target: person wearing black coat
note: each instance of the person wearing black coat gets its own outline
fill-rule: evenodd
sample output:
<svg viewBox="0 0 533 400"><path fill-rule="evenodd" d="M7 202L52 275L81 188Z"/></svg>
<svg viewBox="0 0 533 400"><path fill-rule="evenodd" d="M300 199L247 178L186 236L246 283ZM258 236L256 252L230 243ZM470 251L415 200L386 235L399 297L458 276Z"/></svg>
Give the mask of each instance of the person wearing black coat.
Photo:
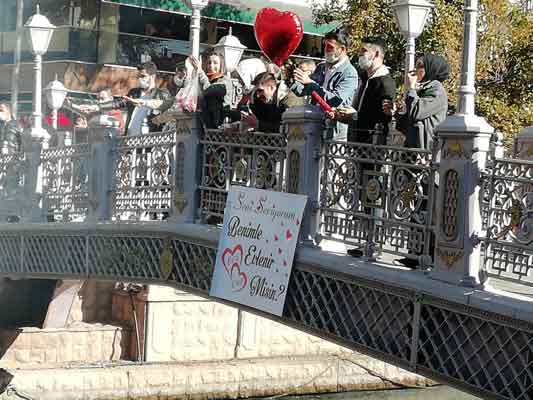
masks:
<svg viewBox="0 0 533 400"><path fill-rule="evenodd" d="M16 121L12 119L11 109L9 105L5 103L0 103L0 153L13 154L22 151L22 130Z"/></svg>
<svg viewBox="0 0 533 400"><path fill-rule="evenodd" d="M360 68L362 81L352 107L339 108L335 114L336 118L349 122L348 142L373 143L373 133L378 123L383 124L383 131L377 138L377 145L383 145L387 144L388 125L392 118L383 111L383 103L394 100L396 93L396 85L394 80L390 75L388 67L384 65L385 43L382 38L364 38L359 53L358 63Z"/></svg>
<svg viewBox="0 0 533 400"><path fill-rule="evenodd" d="M161 125L152 120L161 113L160 108L163 103L168 100L171 96L168 90L156 87L156 82L157 68L153 62L147 62L138 67L138 75L139 87L131 89L126 96L121 99L116 99L110 102L97 105L100 112L109 111L113 109L127 109L126 130L126 135L131 136L136 136L145 133L156 132L161 130Z"/></svg>
<svg viewBox="0 0 533 400"><path fill-rule="evenodd" d="M392 116L386 114L383 109L385 103L394 100L396 93L396 85L389 73L389 68L384 65L385 43L382 38L364 38L359 53L358 65L363 72L363 79L352 107L337 108L333 117L349 123L348 134L348 142L353 142L367 144L386 145L389 131L388 126ZM380 171L380 166L370 163L361 163L358 169L362 172L359 177L361 186L367 185L366 179L373 174ZM381 211L379 207L368 206L363 209L364 213L374 217L381 217ZM348 249L348 254L355 257L361 257L364 253L360 248ZM364 189L361 194L361 204L373 203L367 198ZM382 125L382 131L376 131L377 123Z"/></svg>

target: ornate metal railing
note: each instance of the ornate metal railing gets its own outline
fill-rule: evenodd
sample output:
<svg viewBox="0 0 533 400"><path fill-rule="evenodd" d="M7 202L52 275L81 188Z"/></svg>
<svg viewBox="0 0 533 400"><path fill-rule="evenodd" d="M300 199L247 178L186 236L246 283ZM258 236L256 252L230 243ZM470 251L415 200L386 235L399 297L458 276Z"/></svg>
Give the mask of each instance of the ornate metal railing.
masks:
<svg viewBox="0 0 533 400"><path fill-rule="evenodd" d="M171 131L134 136L117 138L115 148L113 197L111 202L113 207L112 214L113 218L120 220L165 219L169 214L171 209L172 193L174 188L176 168L175 163L176 131Z"/></svg>
<svg viewBox="0 0 533 400"><path fill-rule="evenodd" d="M533 162L521 160L501 159L492 161L490 168L483 176L486 196L486 201L482 202L482 214L487 215L486 224L486 236L483 241L485 250L484 267L490 275L526 284L533 286Z"/></svg>
<svg viewBox="0 0 533 400"><path fill-rule="evenodd" d="M42 205L48 222L60 221L65 222L77 221L82 222L88 214L88 189L90 146L85 144L66 147L43 150L41 154L43 189Z"/></svg>
<svg viewBox="0 0 533 400"><path fill-rule="evenodd" d="M436 169L432 164L432 152L423 150L334 141L325 141L321 156L324 164L320 188L321 234L329 239L337 240L360 247L367 256L374 257L376 250L418 260L423 266L431 264L433 241L433 207L435 195Z"/></svg>
<svg viewBox="0 0 533 400"><path fill-rule="evenodd" d="M232 185L239 185L278 191L284 190L284 179L287 141L285 135L273 133L261 133L257 132L242 134L225 133L220 130L206 130L200 142L203 146L202 153L202 178L200 186L201 198L201 215L205 219L211 216L221 217L224 211L228 189Z"/></svg>
<svg viewBox="0 0 533 400"><path fill-rule="evenodd" d="M0 220L13 220L13 218L20 218L23 213L23 199L25 179L25 173L27 165L25 153L19 153L0 155Z"/></svg>

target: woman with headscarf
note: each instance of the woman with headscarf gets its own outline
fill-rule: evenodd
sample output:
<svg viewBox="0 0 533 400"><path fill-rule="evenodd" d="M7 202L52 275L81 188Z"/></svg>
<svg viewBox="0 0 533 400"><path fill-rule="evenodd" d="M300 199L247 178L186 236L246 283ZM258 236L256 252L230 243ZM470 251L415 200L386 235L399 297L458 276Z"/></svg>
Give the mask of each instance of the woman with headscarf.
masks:
<svg viewBox="0 0 533 400"><path fill-rule="evenodd" d="M399 129L406 135L405 146L409 148L419 148L431 151L435 135L435 131L438 125L446 118L448 107L447 93L442 83L449 77L449 65L443 57L431 54L419 54L415 60L415 70L409 73L406 80L407 93L405 98L406 108L406 114L400 116L398 120ZM419 260L413 257L422 255L421 250L409 249L411 256L397 260L398 264L411 268L418 268ZM424 195L428 195L430 183L423 183L420 189ZM434 247L434 237L430 236L429 256L433 257ZM383 111L392 116L392 110L390 104L386 104ZM426 199L420 206L420 210L424 210L431 206ZM420 221L413 217L410 222L420 224ZM417 172L412 172L414 178Z"/></svg>
<svg viewBox="0 0 533 400"><path fill-rule="evenodd" d="M442 83L449 78L449 68L448 64L444 58L440 56L431 54L419 54L415 61L415 70L410 72L407 78L407 91L405 100L407 112L405 116L408 122L404 125L406 130L404 133L406 136L405 146L409 148L422 148L428 150L432 148L436 127L446 118L448 107L447 93Z"/></svg>

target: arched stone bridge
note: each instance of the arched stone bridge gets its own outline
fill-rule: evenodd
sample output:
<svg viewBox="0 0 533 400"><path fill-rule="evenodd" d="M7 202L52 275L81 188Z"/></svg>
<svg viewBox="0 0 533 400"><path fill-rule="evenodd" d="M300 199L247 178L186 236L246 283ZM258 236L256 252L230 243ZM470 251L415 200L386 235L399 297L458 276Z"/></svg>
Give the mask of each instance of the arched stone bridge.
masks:
<svg viewBox="0 0 533 400"><path fill-rule="evenodd" d="M282 318L253 310L249 311L332 341L485 398L530 400L532 395L533 369L533 311L531 302L494 293L454 285L428 278L427 272L393 269L386 265L373 264L325 252L316 248L299 247ZM146 284L168 285L208 297L219 229L197 224L147 222L143 223L45 224L3 224L0 236L0 276L14 278L89 279L134 281ZM167 247L172 253L172 269L167 270L160 265L160 256Z"/></svg>

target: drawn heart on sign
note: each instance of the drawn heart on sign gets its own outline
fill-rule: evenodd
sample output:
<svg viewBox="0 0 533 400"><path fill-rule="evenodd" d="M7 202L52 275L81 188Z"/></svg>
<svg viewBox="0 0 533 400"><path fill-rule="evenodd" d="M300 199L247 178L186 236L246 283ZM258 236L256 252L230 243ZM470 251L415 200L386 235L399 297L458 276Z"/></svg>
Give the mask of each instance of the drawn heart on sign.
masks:
<svg viewBox="0 0 533 400"><path fill-rule="evenodd" d="M287 240L291 240L292 236L292 232L288 229L287 228L286 234L286 238Z"/></svg>
<svg viewBox="0 0 533 400"><path fill-rule="evenodd" d="M303 37L303 24L299 16L289 11L281 12L276 9L267 7L260 10L257 14L254 24L254 31L257 42L265 55L276 65L281 66L289 57L299 45Z"/></svg>
<svg viewBox="0 0 533 400"><path fill-rule="evenodd" d="M238 244L233 247L233 249L227 248L222 252L221 260L227 273L231 275L232 270L235 265L239 268L241 264L243 255L242 245Z"/></svg>
<svg viewBox="0 0 533 400"><path fill-rule="evenodd" d="M246 274L245 273L240 271L240 267L236 264L232 267L231 271L232 291L234 292L238 292L244 289L247 283L248 278Z"/></svg>
<svg viewBox="0 0 533 400"><path fill-rule="evenodd" d="M277 241L280 239L278 237L275 233L274 238L274 240Z"/></svg>

